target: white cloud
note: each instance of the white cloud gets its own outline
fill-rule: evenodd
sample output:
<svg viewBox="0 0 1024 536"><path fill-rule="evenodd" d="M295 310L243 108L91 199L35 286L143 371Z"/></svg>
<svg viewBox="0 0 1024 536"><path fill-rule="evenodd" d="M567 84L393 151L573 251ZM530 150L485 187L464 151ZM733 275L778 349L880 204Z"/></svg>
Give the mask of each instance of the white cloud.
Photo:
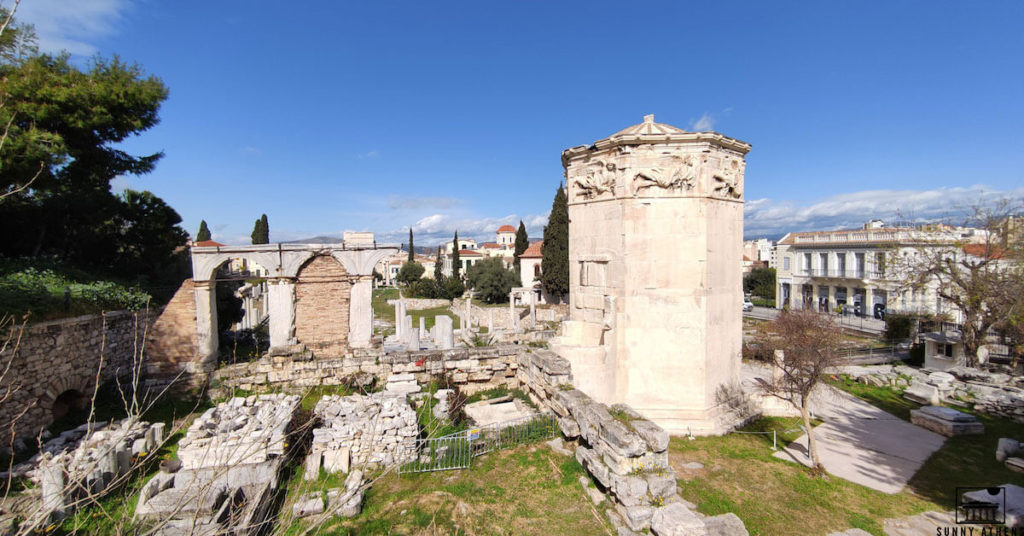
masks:
<svg viewBox="0 0 1024 536"><path fill-rule="evenodd" d="M714 129L714 119L711 114L705 112L702 116L695 121L691 122L691 131L699 132L710 131Z"/></svg>
<svg viewBox="0 0 1024 536"><path fill-rule="evenodd" d="M360 153L356 155L357 159L375 159L379 158L380 154L378 150L374 149L364 153Z"/></svg>
<svg viewBox="0 0 1024 536"><path fill-rule="evenodd" d="M519 220L523 221L531 240L537 240L542 237L543 227L547 222L547 215L528 215L522 218L514 214L501 217L459 218L445 214L437 213L422 218L415 222L412 227L416 243L422 245L439 244L452 239L456 230L461 238L472 238L480 242L494 241L497 228L506 224L518 227ZM398 243L407 241L408 227L377 233L378 242Z"/></svg>
<svg viewBox="0 0 1024 536"><path fill-rule="evenodd" d="M435 197L425 196L419 197L394 195L388 198L388 207L392 209L430 209L435 210L452 208L463 203L462 199L451 197Z"/></svg>
<svg viewBox="0 0 1024 536"><path fill-rule="evenodd" d="M16 15L16 20L34 25L38 39L40 51L56 53L64 50L77 55L92 55L98 51L93 41L116 33L124 11L129 6L126 0L25 0L19 5Z"/></svg>
<svg viewBox="0 0 1024 536"><path fill-rule="evenodd" d="M778 238L788 232L859 228L863 223L875 218L893 222L897 220L928 221L950 220L955 223L963 220L971 204L986 204L1005 198L1024 198L1024 188L1009 190L996 190L980 185L966 187L940 188L929 190L870 190L834 195L803 206L790 201L766 199L748 200L745 205L744 233L747 238L764 237Z"/></svg>

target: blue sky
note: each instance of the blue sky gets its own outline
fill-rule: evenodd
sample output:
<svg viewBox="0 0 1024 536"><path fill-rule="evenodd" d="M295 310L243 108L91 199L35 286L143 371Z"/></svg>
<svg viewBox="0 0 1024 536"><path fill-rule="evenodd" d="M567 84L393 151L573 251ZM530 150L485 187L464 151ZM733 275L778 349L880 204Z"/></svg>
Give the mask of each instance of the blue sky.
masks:
<svg viewBox="0 0 1024 536"><path fill-rule="evenodd" d="M103 0L22 0L19 17L36 25L43 50L68 49L83 65L92 54L119 55L163 79L171 91L158 126L125 144L130 151L167 153L152 175L119 179L116 186L151 190L176 208L193 234L205 218L219 241L247 244L254 219L267 212L273 241L342 233L344 229L376 231L379 240L403 241L411 224L421 245L439 243L454 232L489 239L499 224L526 221L532 237L539 237L562 173L559 152L568 147L593 142L655 113L657 120L689 130L711 129L753 144L746 173L746 235L750 238L792 231L854 226L872 218L894 219L897 213L939 218L974 200L1024 194L1024 2L504 2L315 2Z"/></svg>

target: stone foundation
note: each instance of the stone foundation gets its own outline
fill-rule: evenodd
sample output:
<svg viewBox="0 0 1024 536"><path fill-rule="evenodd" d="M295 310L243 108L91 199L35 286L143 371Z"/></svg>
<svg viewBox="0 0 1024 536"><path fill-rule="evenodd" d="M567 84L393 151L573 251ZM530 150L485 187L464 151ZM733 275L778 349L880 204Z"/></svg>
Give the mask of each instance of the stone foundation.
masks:
<svg viewBox="0 0 1024 536"><path fill-rule="evenodd" d="M232 387L247 390L276 389L299 390L303 388L322 385L339 385L348 378L361 374L372 375L382 384L393 374L411 373L418 382L423 383L444 374L466 394L502 386L513 388L517 386L516 370L519 366L517 356L527 349L514 345L501 345L491 347L411 352L385 353L379 349L353 351L344 358L332 359L295 360L288 356L265 358L255 362L231 365L215 371L212 376L211 390L216 394L229 392Z"/></svg>

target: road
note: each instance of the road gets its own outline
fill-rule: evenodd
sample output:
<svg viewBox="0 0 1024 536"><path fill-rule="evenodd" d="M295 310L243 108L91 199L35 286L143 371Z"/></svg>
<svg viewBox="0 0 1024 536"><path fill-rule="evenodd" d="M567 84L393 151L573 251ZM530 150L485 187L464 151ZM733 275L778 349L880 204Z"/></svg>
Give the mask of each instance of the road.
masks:
<svg viewBox="0 0 1024 536"><path fill-rule="evenodd" d="M836 315L838 324L845 328L851 329L877 335L883 333L885 329L885 325L884 321L872 318L851 316L842 316ZM755 306L752 311L742 313L747 317L764 320L773 320L780 312L780 310L767 307L759 307Z"/></svg>

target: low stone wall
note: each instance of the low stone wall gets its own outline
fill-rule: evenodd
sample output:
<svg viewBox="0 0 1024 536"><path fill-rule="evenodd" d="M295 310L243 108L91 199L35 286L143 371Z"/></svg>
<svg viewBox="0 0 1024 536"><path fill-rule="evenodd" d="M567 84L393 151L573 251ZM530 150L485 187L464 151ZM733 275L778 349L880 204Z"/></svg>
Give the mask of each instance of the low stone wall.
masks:
<svg viewBox="0 0 1024 536"><path fill-rule="evenodd" d="M217 395L233 388L246 390L277 389L297 389L321 385L339 385L352 376L361 374L372 375L382 384L394 373L413 373L418 382L424 383L439 375L446 375L467 394L499 386L515 387L517 383L518 354L526 350L518 345L499 345L490 347L408 352L385 353L380 349L357 350L342 359L317 359L302 361L284 357L264 358L256 362L231 365L213 372L211 387Z"/></svg>
<svg viewBox="0 0 1024 536"><path fill-rule="evenodd" d="M386 467L396 463L403 463L415 456L415 441L419 433L416 413L409 404L405 393L373 393L367 396L326 396L317 403L314 411L321 425L313 430L313 440L310 452L311 460L307 458L307 471L312 466L318 468L322 466L326 471L348 473L351 467Z"/></svg>
<svg viewBox="0 0 1024 536"><path fill-rule="evenodd" d="M12 429L16 438L32 438L53 422L54 403L58 396L70 390L86 397L92 396L97 376L101 383L116 377L132 374L142 357L143 342L151 317L148 312L117 311L14 327L2 335L11 337L8 346L0 355L0 445L10 445Z"/></svg>
<svg viewBox="0 0 1024 536"><path fill-rule="evenodd" d="M430 309L442 307L448 307L452 304L451 300L441 299L407 298L400 299L405 303L407 311ZM399 301L395 299L387 300L388 305L393 305Z"/></svg>
<svg viewBox="0 0 1024 536"><path fill-rule="evenodd" d="M621 520L612 520L627 525L619 530L619 534L631 534L648 529L658 536L682 534L734 534L738 532L722 532L719 528L740 526L743 535L742 523L732 514L707 518L698 513L677 495L676 475L668 460L669 435L666 431L625 405L606 407L572 386L571 368L568 361L549 351L539 351L521 355L518 376L521 384L536 403L552 410L558 415L560 428L567 439L578 440L575 457L604 492L609 495Z"/></svg>

